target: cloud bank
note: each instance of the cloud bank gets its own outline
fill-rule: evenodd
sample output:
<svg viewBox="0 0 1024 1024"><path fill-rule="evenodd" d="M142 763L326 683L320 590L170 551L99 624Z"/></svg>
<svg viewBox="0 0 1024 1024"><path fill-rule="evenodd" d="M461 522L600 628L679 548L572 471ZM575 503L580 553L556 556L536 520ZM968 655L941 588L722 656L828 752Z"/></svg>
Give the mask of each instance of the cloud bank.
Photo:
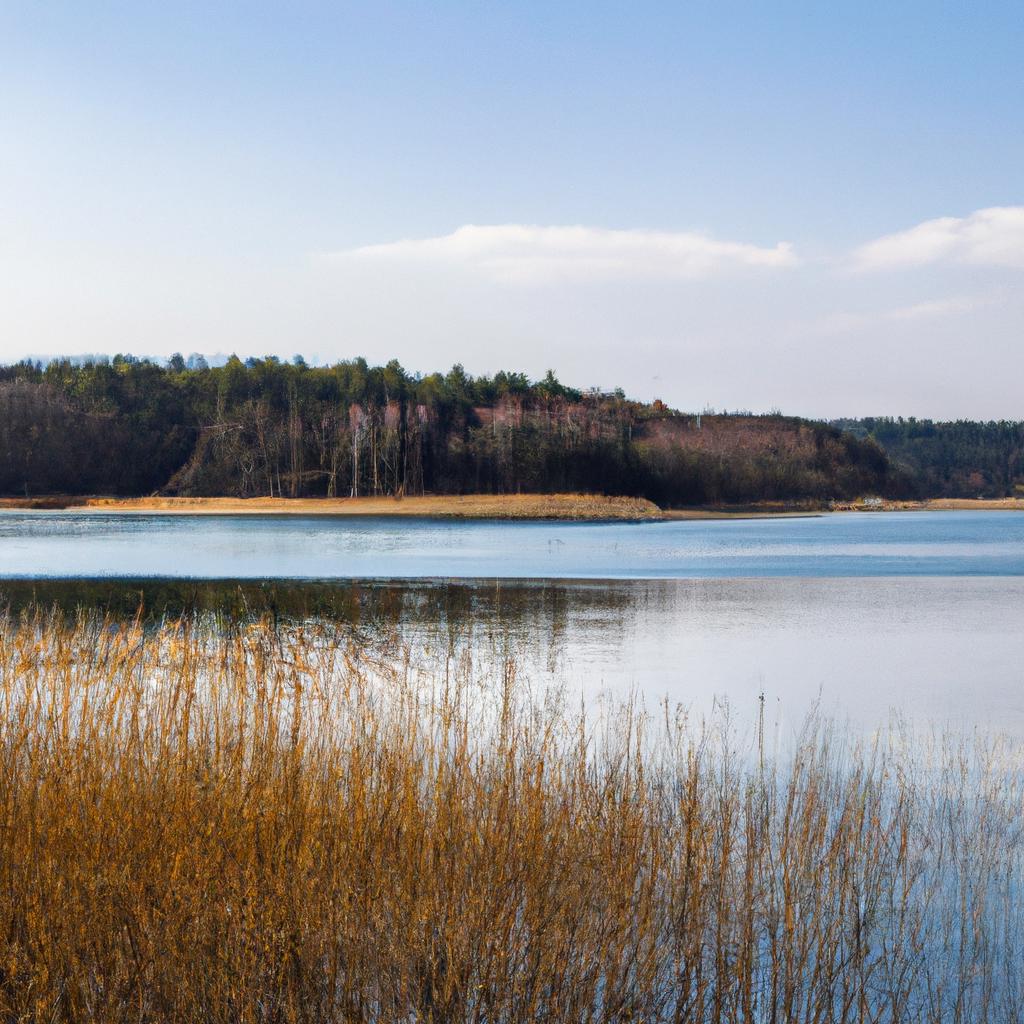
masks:
<svg viewBox="0 0 1024 1024"><path fill-rule="evenodd" d="M701 233L605 229L581 226L465 225L447 235L367 246L336 254L345 260L412 263L469 268L496 282L508 284L539 285L554 283L603 281L615 279L698 279L741 269L775 269L796 266L798 261L789 243L781 242L769 248L746 243L717 240Z"/></svg>
<svg viewBox="0 0 1024 1024"><path fill-rule="evenodd" d="M854 253L855 266L863 270L882 270L914 267L942 263L1005 267L1024 270L1024 206L982 208L966 217L944 217L926 221L907 230L881 237L858 248Z"/></svg>

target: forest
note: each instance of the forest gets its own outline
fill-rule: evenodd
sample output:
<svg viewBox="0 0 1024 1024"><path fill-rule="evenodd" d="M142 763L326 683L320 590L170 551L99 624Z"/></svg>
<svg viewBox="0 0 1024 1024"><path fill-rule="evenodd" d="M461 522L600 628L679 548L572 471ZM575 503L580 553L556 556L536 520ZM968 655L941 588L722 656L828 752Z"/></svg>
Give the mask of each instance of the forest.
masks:
<svg viewBox="0 0 1024 1024"><path fill-rule="evenodd" d="M551 370L538 382L517 371L472 377L458 364L446 373L410 374L396 361L373 367L360 357L323 367L269 357L208 366L203 358L174 356L164 364L129 356L21 363L0 367L0 493L15 496L74 494L288 497L581 491L646 497L664 506L764 501L851 499L867 493L904 497L938 494L1009 493L1021 480L1022 425L955 425L879 420L821 423L779 415L680 413L662 404L631 401L621 392L585 391L562 384Z"/></svg>
<svg viewBox="0 0 1024 1024"><path fill-rule="evenodd" d="M886 451L892 463L913 479L917 492L926 497L986 497L1024 496L1024 421L960 421L938 422L926 419L884 417L833 421L833 425L860 438L873 439Z"/></svg>

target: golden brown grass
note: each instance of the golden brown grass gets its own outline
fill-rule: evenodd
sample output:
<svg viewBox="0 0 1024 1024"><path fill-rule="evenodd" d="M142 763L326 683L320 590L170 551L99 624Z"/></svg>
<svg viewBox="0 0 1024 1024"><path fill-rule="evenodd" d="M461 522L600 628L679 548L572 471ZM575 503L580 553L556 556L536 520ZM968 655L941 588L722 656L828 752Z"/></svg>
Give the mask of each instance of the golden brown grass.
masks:
<svg viewBox="0 0 1024 1024"><path fill-rule="evenodd" d="M685 1021L689 1022L1016 1021L1024 1004L1021 960L1022 772L1019 750L994 744L840 744L826 729L810 730L791 757L774 765L755 750L743 757L669 708L648 717L632 706L583 718L548 695L530 695L509 664L500 679L479 679L465 657L433 676L417 673L417 652L394 642L370 650L314 625L279 630L258 622L225 633L189 619L154 628L36 615L0 622L0 1018L12 1021Z"/></svg>
<svg viewBox="0 0 1024 1024"><path fill-rule="evenodd" d="M867 505L863 500L851 502L833 502L830 507L834 511L1006 511L1024 511L1024 499L1020 498L1007 497L1005 498L936 498L921 500L885 500L877 505Z"/></svg>
<svg viewBox="0 0 1024 1024"><path fill-rule="evenodd" d="M396 497L314 498L147 497L139 498L64 497L0 499L0 507L23 508L66 508L94 512L148 512L206 514L265 514L411 516L450 518L600 520L640 521L662 518L658 505L643 498L586 494L523 494L485 495L436 495Z"/></svg>

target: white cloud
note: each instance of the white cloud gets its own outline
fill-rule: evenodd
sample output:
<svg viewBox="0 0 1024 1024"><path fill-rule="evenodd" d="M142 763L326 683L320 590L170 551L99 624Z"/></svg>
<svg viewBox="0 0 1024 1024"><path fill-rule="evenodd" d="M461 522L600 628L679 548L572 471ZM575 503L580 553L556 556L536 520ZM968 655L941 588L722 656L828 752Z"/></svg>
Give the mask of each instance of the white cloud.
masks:
<svg viewBox="0 0 1024 1024"><path fill-rule="evenodd" d="M819 321L812 330L816 333L833 334L865 330L889 324L910 323L967 314L993 304L999 300L1002 294L993 292L979 295L963 295L870 312L841 312L832 314Z"/></svg>
<svg viewBox="0 0 1024 1024"><path fill-rule="evenodd" d="M463 267L472 269L499 283L538 285L557 282L604 281L617 278L698 279L722 272L746 268L785 268L798 264L790 244L782 242L769 249L746 243L721 241L696 232L671 232L640 230L616 230L579 226L506 225L466 225L445 236L367 246L336 254L340 258Z"/></svg>
<svg viewBox="0 0 1024 1024"><path fill-rule="evenodd" d="M907 230L882 237L859 247L853 255L857 268L868 270L918 266L943 262L964 264L998 266L1024 269L1024 206L983 208L963 218L946 217L929 220Z"/></svg>
<svg viewBox="0 0 1024 1024"><path fill-rule="evenodd" d="M987 297L960 296L952 298L922 302L888 311L884 318L893 321L912 321L967 313L993 301Z"/></svg>

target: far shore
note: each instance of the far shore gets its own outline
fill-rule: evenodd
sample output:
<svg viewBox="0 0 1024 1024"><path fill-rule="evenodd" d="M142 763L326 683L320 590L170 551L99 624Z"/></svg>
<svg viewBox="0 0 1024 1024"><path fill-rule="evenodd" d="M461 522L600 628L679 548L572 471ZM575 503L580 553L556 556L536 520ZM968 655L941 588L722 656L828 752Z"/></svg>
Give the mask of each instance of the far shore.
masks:
<svg viewBox="0 0 1024 1024"><path fill-rule="evenodd" d="M933 499L917 501L869 500L820 504L809 502L767 502L739 505L699 506L665 510L643 498L578 494L512 494L508 495L434 495L327 498L143 497L133 498L55 495L32 497L0 497L0 510L56 510L87 513L148 513L194 515L313 515L336 516L395 516L462 519L650 522L665 521L816 517L836 512L946 511L958 510L1024 511L1024 498L978 499Z"/></svg>
<svg viewBox="0 0 1024 1024"><path fill-rule="evenodd" d="M86 513L146 513L204 515L313 515L336 516L393 516L500 520L543 519L581 521L616 521L635 522L660 520L665 516L655 503L639 498L576 494L513 494L509 495L422 495L400 497L308 498L154 497L132 498L54 496L35 498L0 498L0 508L76 511Z"/></svg>
<svg viewBox="0 0 1024 1024"><path fill-rule="evenodd" d="M861 502L842 503L837 501L831 505L831 511L969 511L1024 511L1024 498L1009 498L940 498L917 501L883 501L879 504L869 504Z"/></svg>

